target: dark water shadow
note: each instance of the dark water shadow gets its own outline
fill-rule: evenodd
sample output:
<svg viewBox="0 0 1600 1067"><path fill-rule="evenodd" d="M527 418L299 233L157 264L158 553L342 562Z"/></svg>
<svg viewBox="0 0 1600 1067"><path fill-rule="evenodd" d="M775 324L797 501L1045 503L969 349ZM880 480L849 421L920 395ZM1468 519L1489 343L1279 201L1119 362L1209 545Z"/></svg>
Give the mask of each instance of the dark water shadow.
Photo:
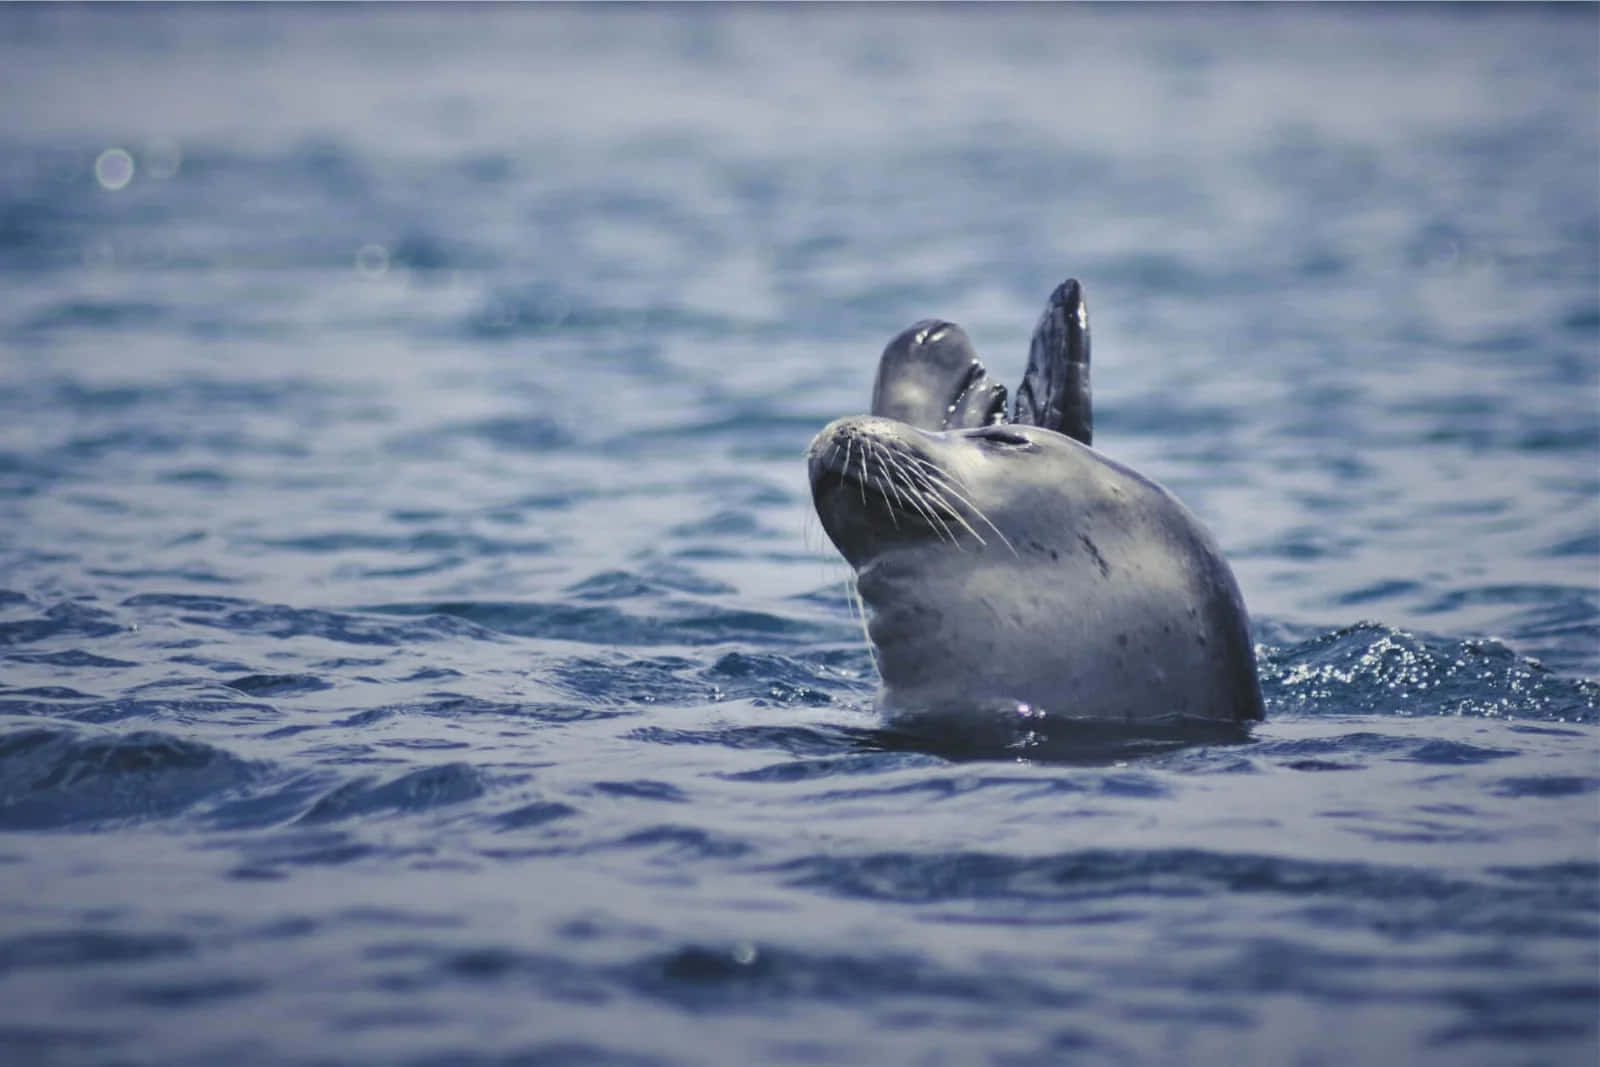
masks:
<svg viewBox="0 0 1600 1067"><path fill-rule="evenodd" d="M861 746L875 751L920 752L959 762L1000 760L1056 763L1083 766L1104 766L1162 755L1189 747L1249 744L1252 740L1248 724L1172 714L1136 723L1110 720L1029 718L991 713L973 715L969 708L898 716L882 727L862 733Z"/></svg>

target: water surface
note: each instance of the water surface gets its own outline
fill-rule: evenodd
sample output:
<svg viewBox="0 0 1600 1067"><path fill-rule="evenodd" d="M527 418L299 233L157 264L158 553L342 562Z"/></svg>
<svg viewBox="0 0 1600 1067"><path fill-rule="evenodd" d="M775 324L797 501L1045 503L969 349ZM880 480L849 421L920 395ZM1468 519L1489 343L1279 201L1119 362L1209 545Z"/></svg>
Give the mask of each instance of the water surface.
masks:
<svg viewBox="0 0 1600 1067"><path fill-rule="evenodd" d="M1575 1063L1595 1058L1600 992L1600 68L1596 9L186 9L0 9L0 126L0 1047L9 1063L76 1063ZM961 321L1001 378L1016 379L1044 296L1069 273L1086 283L1095 328L1097 446L1170 486L1216 531L1252 610L1269 719L1244 740L1124 751L953 753L895 743L872 715L872 665L843 591L847 572L811 516L802 450L826 421L865 408L878 350L898 328L931 314Z"/></svg>

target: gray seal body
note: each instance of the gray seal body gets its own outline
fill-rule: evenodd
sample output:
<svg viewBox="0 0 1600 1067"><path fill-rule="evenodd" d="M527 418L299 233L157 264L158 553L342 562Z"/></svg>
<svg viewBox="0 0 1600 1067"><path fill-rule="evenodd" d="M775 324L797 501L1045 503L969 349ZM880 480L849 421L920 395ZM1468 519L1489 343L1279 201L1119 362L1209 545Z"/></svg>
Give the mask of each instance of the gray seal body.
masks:
<svg viewBox="0 0 1600 1067"><path fill-rule="evenodd" d="M1087 324L1076 283L1070 283L1082 345L1058 329L1041 356L1040 332L1060 326L1065 285L1053 295L1036 340L1023 390L1031 407L1017 414L1057 423L1005 422L973 359L950 359L949 324L921 345L942 361L921 364L895 347L927 323L890 342L874 394L900 403L876 414L837 419L813 439L808 458L813 500L825 531L854 569L881 677L879 708L888 714L998 710L1063 718L1142 723L1175 718L1244 721L1262 718L1263 711L1246 610L1232 574L1209 532L1169 491L1059 429L1088 434ZM916 425L897 413L938 425Z"/></svg>

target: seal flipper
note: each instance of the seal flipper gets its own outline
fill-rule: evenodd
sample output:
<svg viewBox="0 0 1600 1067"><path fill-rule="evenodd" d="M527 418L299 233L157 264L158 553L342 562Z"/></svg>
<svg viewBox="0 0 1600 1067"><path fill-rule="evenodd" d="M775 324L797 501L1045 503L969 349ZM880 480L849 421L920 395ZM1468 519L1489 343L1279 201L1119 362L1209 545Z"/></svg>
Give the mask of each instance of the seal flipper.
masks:
<svg viewBox="0 0 1600 1067"><path fill-rule="evenodd" d="M1017 392L1012 421L1053 430L1086 444L1092 444L1092 412L1090 378L1090 337L1086 305L1079 281L1069 278L1054 290L1032 336L1027 370Z"/></svg>
<svg viewBox="0 0 1600 1067"><path fill-rule="evenodd" d="M932 431L978 427L1005 421L1006 387L990 379L964 330L952 323L931 319L920 321L894 337L882 352L872 395L871 413Z"/></svg>
<svg viewBox="0 0 1600 1067"><path fill-rule="evenodd" d="M1005 385L987 377L981 363L975 363L974 368L975 372L967 386L951 409L945 421L944 429L976 428L1005 422L1007 393Z"/></svg>

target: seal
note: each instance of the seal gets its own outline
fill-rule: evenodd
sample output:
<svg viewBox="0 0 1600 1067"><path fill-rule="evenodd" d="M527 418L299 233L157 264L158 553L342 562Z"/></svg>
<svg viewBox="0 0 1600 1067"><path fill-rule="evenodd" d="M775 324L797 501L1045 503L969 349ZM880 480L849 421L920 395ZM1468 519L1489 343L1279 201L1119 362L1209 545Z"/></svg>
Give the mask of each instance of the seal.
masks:
<svg viewBox="0 0 1600 1067"><path fill-rule="evenodd" d="M934 319L920 322L891 340L880 361L871 414L832 421L810 444L808 463L814 504L826 533L854 570L882 683L877 707L892 718L909 713L972 715L989 712L1038 718L1148 723L1178 719L1238 722L1262 718L1263 708L1245 607L1230 569L1208 531L1169 491L1091 447L1088 325L1081 287L1071 279L1053 293L1033 337L1027 369L1008 422L1004 387L991 381L961 328Z"/></svg>

